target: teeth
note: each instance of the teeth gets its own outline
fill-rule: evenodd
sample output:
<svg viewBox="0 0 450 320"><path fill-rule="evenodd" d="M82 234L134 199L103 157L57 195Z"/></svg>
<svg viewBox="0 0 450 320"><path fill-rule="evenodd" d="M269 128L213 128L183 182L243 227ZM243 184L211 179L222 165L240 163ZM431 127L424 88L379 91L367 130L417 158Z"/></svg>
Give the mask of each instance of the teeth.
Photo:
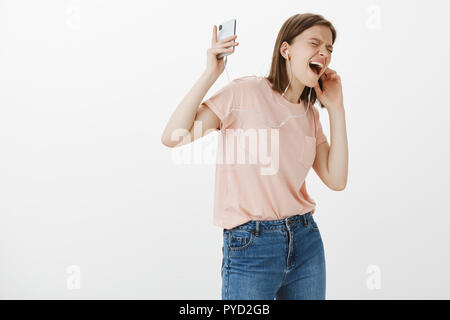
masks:
<svg viewBox="0 0 450 320"><path fill-rule="evenodd" d="M310 62L310 65L315 65L319 67L319 70L315 70L315 68L310 67L313 69L314 69L315 73L318 74L320 74L321 70L322 70L323 66L321 63L317 62Z"/></svg>
<svg viewBox="0 0 450 320"><path fill-rule="evenodd" d="M320 66L322 69L323 67L323 65L321 63L317 62L312 62L309 64L314 64Z"/></svg>

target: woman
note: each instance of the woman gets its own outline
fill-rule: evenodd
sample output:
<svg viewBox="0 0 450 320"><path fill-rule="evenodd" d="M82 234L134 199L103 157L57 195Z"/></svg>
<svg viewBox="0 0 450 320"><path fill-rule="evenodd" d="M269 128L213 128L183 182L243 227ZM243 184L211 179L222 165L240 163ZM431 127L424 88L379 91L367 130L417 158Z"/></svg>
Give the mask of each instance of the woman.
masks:
<svg viewBox="0 0 450 320"><path fill-rule="evenodd" d="M326 275L324 247L317 223L313 220L316 204L307 192L305 182L306 176L311 166L326 186L333 190L342 190L346 187L348 167L348 151L342 89L339 75L329 68L336 32L332 24L320 15L307 13L292 16L283 24L275 44L269 77L246 76L234 80L207 100L200 103L210 87L224 70L226 60L215 58L218 53L234 52L236 35L217 42L215 25L213 29L212 46L207 52L208 61L206 70L177 108L170 119L162 136L162 141L166 146L175 147L191 142L219 128L222 148L245 130L258 129L259 141L250 139L253 145L264 146L270 140L271 149L278 153L270 158L270 168L244 163L229 163L235 148L226 148L227 161L223 161L223 149L219 149L216 177L214 208L214 224L223 227L222 299L325 299ZM314 106L316 98L329 113L331 146L323 132L318 111ZM255 150L245 144L238 145L238 151L248 152L250 157L255 155Z"/></svg>

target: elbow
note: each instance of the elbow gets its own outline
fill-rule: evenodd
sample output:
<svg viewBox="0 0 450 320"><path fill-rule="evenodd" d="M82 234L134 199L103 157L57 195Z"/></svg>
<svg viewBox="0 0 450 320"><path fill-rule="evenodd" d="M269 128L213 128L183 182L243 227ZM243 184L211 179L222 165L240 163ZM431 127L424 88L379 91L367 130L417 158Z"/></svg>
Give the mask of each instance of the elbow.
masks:
<svg viewBox="0 0 450 320"><path fill-rule="evenodd" d="M341 185L343 186L336 186L332 188L330 188L334 191L343 191L345 189L345 185Z"/></svg>
<svg viewBox="0 0 450 320"><path fill-rule="evenodd" d="M341 183L329 184L328 186L331 190L336 191L343 191L346 187L347 182L345 181Z"/></svg>
<svg viewBox="0 0 450 320"><path fill-rule="evenodd" d="M161 138L161 143L165 146L171 148L175 147L173 146L175 145L171 144L169 140L163 135Z"/></svg>

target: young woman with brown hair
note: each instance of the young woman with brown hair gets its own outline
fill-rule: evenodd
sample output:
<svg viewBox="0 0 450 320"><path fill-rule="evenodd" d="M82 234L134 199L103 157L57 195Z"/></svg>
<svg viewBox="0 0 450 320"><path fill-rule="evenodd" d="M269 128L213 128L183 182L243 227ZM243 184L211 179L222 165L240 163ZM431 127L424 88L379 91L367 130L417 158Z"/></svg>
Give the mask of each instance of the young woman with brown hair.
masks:
<svg viewBox="0 0 450 320"><path fill-rule="evenodd" d="M238 45L235 36L217 42L215 25L213 31L212 47L208 49L208 63L205 71L174 112L162 136L162 142L169 147L176 147L190 142L218 129L225 142L235 138L235 134L229 135L229 131L244 129L266 130L260 141L265 143L269 132L271 145L278 153L276 168L268 174L261 171L261 166L250 164L217 163L214 208L214 224L223 227L222 299L325 299L326 275L324 247L318 226L313 217L317 205L306 190L305 177L312 167L325 185L333 190L343 190L347 184L348 164L348 149L342 89L340 76L329 67L336 35L336 31L332 24L320 15L307 13L293 15L282 26L275 43L269 77L247 76L235 79L211 97L201 103L206 93L225 68L226 59L216 59L218 53L235 51L226 47ZM330 123L330 145L322 130L318 111L314 104L317 99L328 112ZM245 145L243 151L255 155L249 146ZM175 138L175 131L182 129L184 133ZM201 130L194 130L196 124L201 124Z"/></svg>

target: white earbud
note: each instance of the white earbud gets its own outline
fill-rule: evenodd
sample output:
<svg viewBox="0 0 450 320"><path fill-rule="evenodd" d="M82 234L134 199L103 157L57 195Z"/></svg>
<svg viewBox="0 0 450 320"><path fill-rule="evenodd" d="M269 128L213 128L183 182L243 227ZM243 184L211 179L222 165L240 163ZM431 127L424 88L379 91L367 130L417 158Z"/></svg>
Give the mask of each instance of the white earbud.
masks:
<svg viewBox="0 0 450 320"><path fill-rule="evenodd" d="M287 50L286 50L287 59L289 60L289 56L288 53L289 55L289 51Z"/></svg>

